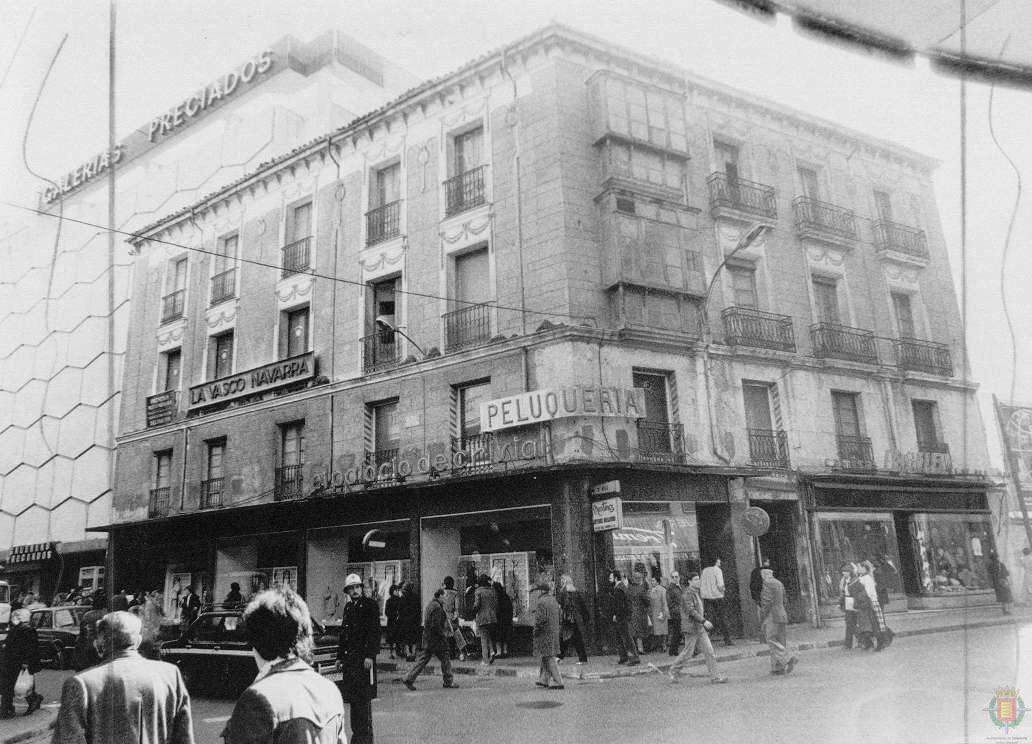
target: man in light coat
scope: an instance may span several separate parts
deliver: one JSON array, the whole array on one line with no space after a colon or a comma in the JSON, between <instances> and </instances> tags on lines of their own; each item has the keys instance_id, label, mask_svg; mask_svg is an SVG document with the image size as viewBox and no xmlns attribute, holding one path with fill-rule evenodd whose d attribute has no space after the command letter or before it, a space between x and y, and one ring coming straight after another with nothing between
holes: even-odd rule
<instances>
[{"instance_id":1,"label":"man in light coat","mask_svg":"<svg viewBox=\"0 0 1032 744\"><path fill-rule=\"evenodd\" d=\"M700 594L701 580L699 573L694 572L689 575L689 585L687 590L683 592L681 602L681 617L685 643L684 649L676 658L668 670L669 679L673 683L679 682L680 670L694 654L696 647L704 655L711 681L716 684L727 683L727 678L717 674L715 653L708 632L714 625L704 616L704 604Z\"/></svg>"},{"instance_id":2,"label":"man in light coat","mask_svg":"<svg viewBox=\"0 0 1032 744\"><path fill-rule=\"evenodd\" d=\"M773 571L769 568L762 568L763 585L761 595L761 622L764 634L770 649L771 674L782 675L792 672L797 661L797 657L791 655L787 647L787 629L788 617L784 606L785 592L783 584L773 576Z\"/></svg>"},{"instance_id":3,"label":"man in light coat","mask_svg":"<svg viewBox=\"0 0 1032 744\"><path fill-rule=\"evenodd\" d=\"M135 744L194 744L189 694L178 668L170 663L145 659L137 651L141 638L141 622L137 616L122 611L105 614L98 623L96 644L103 659L103 663L67 679L63 686L61 704L53 734L53 744L107 744L111 742L131 742Z\"/></svg>"},{"instance_id":4,"label":"man in light coat","mask_svg":"<svg viewBox=\"0 0 1032 744\"><path fill-rule=\"evenodd\" d=\"M225 744L251 744L255 742L275 742L279 744L346 744L343 701L337 687L309 666L313 634L310 614L305 602L293 592L275 589L261 592L248 605L243 614L245 628L259 671L254 683L240 696L222 734Z\"/></svg>"},{"instance_id":5,"label":"man in light coat","mask_svg":"<svg viewBox=\"0 0 1032 744\"><path fill-rule=\"evenodd\" d=\"M724 637L726 646L734 645L731 639L729 626L727 618L727 602L725 596L726 589L721 564L721 558L717 557L712 565L703 569L701 576L701 595L704 602L706 615L712 619L717 629Z\"/></svg>"}]
</instances>

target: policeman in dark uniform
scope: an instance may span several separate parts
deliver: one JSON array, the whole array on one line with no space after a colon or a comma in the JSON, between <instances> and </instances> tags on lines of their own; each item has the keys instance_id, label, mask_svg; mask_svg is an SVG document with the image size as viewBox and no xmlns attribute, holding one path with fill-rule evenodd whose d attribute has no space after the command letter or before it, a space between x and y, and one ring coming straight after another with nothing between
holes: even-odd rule
<instances>
[{"instance_id":1,"label":"policeman in dark uniform","mask_svg":"<svg viewBox=\"0 0 1032 744\"><path fill-rule=\"evenodd\" d=\"M373 744L373 734L371 700L377 696L376 669L376 658L381 642L380 614L377 602L362 594L362 579L356 574L351 574L346 577L344 589L350 600L344 607L339 644L337 664L342 673L342 680L338 684L344 701L349 704L352 733L351 744Z\"/></svg>"}]
</instances>

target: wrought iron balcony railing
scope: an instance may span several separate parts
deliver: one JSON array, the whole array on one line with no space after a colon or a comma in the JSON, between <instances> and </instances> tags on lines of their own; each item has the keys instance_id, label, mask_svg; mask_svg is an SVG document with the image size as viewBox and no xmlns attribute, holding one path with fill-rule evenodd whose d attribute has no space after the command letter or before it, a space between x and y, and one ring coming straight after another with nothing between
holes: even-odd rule
<instances>
[{"instance_id":1,"label":"wrought iron balcony railing","mask_svg":"<svg viewBox=\"0 0 1032 744\"><path fill-rule=\"evenodd\" d=\"M854 211L833 204L821 201L808 197L800 196L793 201L796 229L801 234L824 234L853 241L857 235Z\"/></svg>"},{"instance_id":2,"label":"wrought iron balcony railing","mask_svg":"<svg viewBox=\"0 0 1032 744\"><path fill-rule=\"evenodd\" d=\"M469 305L442 315L445 329L445 351L449 352L477 346L489 340L491 333L491 319L492 303L483 303L475 305Z\"/></svg>"},{"instance_id":3,"label":"wrought iron balcony railing","mask_svg":"<svg viewBox=\"0 0 1032 744\"><path fill-rule=\"evenodd\" d=\"M379 331L359 339L363 349L363 369L366 374L395 366L399 363L400 346L396 341L396 334L392 331Z\"/></svg>"},{"instance_id":4,"label":"wrought iron balcony railing","mask_svg":"<svg viewBox=\"0 0 1032 744\"><path fill-rule=\"evenodd\" d=\"M874 470L876 466L874 458L872 443L870 437L836 435L838 458L842 467L854 469Z\"/></svg>"},{"instance_id":5,"label":"wrought iron balcony railing","mask_svg":"<svg viewBox=\"0 0 1032 744\"><path fill-rule=\"evenodd\" d=\"M164 323L181 318L184 314L185 300L185 290L176 290L162 298L162 307L161 322Z\"/></svg>"},{"instance_id":6,"label":"wrought iron balcony railing","mask_svg":"<svg viewBox=\"0 0 1032 744\"><path fill-rule=\"evenodd\" d=\"M292 465L275 468L274 501L296 500L303 497L303 484L302 465Z\"/></svg>"},{"instance_id":7,"label":"wrought iron balcony railing","mask_svg":"<svg viewBox=\"0 0 1032 744\"><path fill-rule=\"evenodd\" d=\"M446 216L454 215L480 205L486 201L485 182L485 171L487 166L482 165L453 177L444 182L446 207Z\"/></svg>"},{"instance_id":8,"label":"wrought iron balcony railing","mask_svg":"<svg viewBox=\"0 0 1032 744\"><path fill-rule=\"evenodd\" d=\"M371 451L366 453L365 460L366 464L377 468L396 459L400 450L397 446L393 448L388 448Z\"/></svg>"},{"instance_id":9,"label":"wrought iron balcony railing","mask_svg":"<svg viewBox=\"0 0 1032 744\"><path fill-rule=\"evenodd\" d=\"M777 219L776 190L772 187L738 178L729 178L726 173L718 172L710 175L707 180L709 190L711 210L727 208L756 215L770 219Z\"/></svg>"},{"instance_id":10,"label":"wrought iron balcony railing","mask_svg":"<svg viewBox=\"0 0 1032 744\"><path fill-rule=\"evenodd\" d=\"M916 228L886 220L878 220L873 225L874 239L878 250L889 250L904 254L915 258L927 260L929 257L926 238L924 231Z\"/></svg>"},{"instance_id":11,"label":"wrought iron balcony railing","mask_svg":"<svg viewBox=\"0 0 1032 744\"><path fill-rule=\"evenodd\" d=\"M486 432L473 435L467 435L460 437L453 437L451 441L453 463L465 473L471 473L489 469L492 463L494 436L493 432ZM462 458L456 458L456 454L460 452L464 453Z\"/></svg>"},{"instance_id":12,"label":"wrought iron balcony railing","mask_svg":"<svg viewBox=\"0 0 1032 744\"><path fill-rule=\"evenodd\" d=\"M366 213L367 233L366 245L372 245L396 237L400 234L400 199L373 209Z\"/></svg>"},{"instance_id":13,"label":"wrought iron balcony railing","mask_svg":"<svg viewBox=\"0 0 1032 744\"><path fill-rule=\"evenodd\" d=\"M235 285L236 281L235 268L221 272L212 277L211 282L211 292L210 305L215 305L229 299L235 297Z\"/></svg>"},{"instance_id":14,"label":"wrought iron balcony railing","mask_svg":"<svg viewBox=\"0 0 1032 744\"><path fill-rule=\"evenodd\" d=\"M666 464L682 464L686 462L683 424L676 423L639 421L637 426L638 442L637 460L644 462Z\"/></svg>"},{"instance_id":15,"label":"wrought iron balcony railing","mask_svg":"<svg viewBox=\"0 0 1032 744\"><path fill-rule=\"evenodd\" d=\"M150 396L146 400L146 422L147 428L172 423L178 411L178 391L170 390Z\"/></svg>"},{"instance_id":16,"label":"wrought iron balcony railing","mask_svg":"<svg viewBox=\"0 0 1032 744\"><path fill-rule=\"evenodd\" d=\"M220 477L216 478L212 478L201 481L201 490L199 504L199 508L203 509L216 508L221 507L223 502L223 490L224 478Z\"/></svg>"},{"instance_id":17,"label":"wrought iron balcony railing","mask_svg":"<svg viewBox=\"0 0 1032 744\"><path fill-rule=\"evenodd\" d=\"M750 460L752 464L764 467L786 470L790 468L790 462L788 446L787 433L780 430L751 429L747 429L750 456Z\"/></svg>"},{"instance_id":18,"label":"wrought iron balcony railing","mask_svg":"<svg viewBox=\"0 0 1032 744\"><path fill-rule=\"evenodd\" d=\"M878 364L876 340L872 331L864 330L833 323L818 323L810 327L814 355L821 358L835 358L873 364Z\"/></svg>"},{"instance_id":19,"label":"wrought iron balcony railing","mask_svg":"<svg viewBox=\"0 0 1032 744\"><path fill-rule=\"evenodd\" d=\"M306 237L295 241L282 248L282 277L286 277L298 273L304 272L310 270L310 251L311 237Z\"/></svg>"},{"instance_id":20,"label":"wrought iron balcony railing","mask_svg":"<svg viewBox=\"0 0 1032 744\"><path fill-rule=\"evenodd\" d=\"M794 336L792 316L780 315L743 307L727 307L722 313L727 344L794 352L796 348Z\"/></svg>"},{"instance_id":21,"label":"wrought iron balcony railing","mask_svg":"<svg viewBox=\"0 0 1032 744\"><path fill-rule=\"evenodd\" d=\"M149 498L148 517L151 518L167 516L170 514L171 502L171 491L170 487L155 488L150 490Z\"/></svg>"},{"instance_id":22,"label":"wrought iron balcony railing","mask_svg":"<svg viewBox=\"0 0 1032 744\"><path fill-rule=\"evenodd\" d=\"M900 369L918 371L933 375L952 376L953 372L951 356L949 347L944 344L910 338L901 338L894 341L897 359L897 365Z\"/></svg>"}]
</instances>

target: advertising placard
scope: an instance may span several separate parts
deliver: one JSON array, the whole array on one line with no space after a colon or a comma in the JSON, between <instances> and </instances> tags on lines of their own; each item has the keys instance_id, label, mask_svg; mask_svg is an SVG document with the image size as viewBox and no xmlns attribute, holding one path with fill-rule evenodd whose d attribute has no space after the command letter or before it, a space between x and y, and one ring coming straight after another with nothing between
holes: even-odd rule
<instances>
[{"instance_id":1,"label":"advertising placard","mask_svg":"<svg viewBox=\"0 0 1032 744\"><path fill-rule=\"evenodd\" d=\"M622 501L620 497L614 497L591 503L593 528L594 532L620 529L623 525Z\"/></svg>"}]
</instances>

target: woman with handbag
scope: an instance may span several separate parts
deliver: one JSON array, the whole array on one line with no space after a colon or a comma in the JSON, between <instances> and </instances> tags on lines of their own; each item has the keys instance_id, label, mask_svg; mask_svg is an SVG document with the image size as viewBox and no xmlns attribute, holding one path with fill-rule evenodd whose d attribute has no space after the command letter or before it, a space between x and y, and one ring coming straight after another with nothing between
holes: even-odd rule
<instances>
[{"instance_id":1,"label":"woman with handbag","mask_svg":"<svg viewBox=\"0 0 1032 744\"><path fill-rule=\"evenodd\" d=\"M10 627L4 647L3 659L0 663L0 719L12 718L15 714L14 699L17 692L24 695L28 705L25 715L29 715L39 708L44 696L36 694L34 676L40 668L37 631L29 624L30 612L26 609L19 609L12 612L10 618Z\"/></svg>"}]
</instances>

